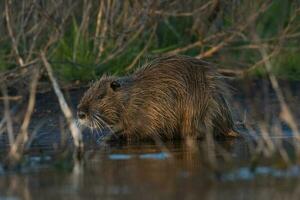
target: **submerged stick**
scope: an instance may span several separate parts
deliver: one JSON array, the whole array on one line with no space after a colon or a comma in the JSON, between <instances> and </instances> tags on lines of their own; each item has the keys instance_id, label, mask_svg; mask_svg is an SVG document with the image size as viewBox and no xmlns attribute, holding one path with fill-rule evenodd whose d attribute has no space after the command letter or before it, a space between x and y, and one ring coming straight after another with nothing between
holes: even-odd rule
<instances>
[{"instance_id":1,"label":"submerged stick","mask_svg":"<svg viewBox=\"0 0 300 200\"><path fill-rule=\"evenodd\" d=\"M83 145L82 136L81 132L77 126L72 113L71 110L67 104L58 84L53 74L52 68L48 61L47 60L44 52L41 52L41 58L46 69L51 82L56 95L59 101L60 107L63 112L69 126L73 139L74 144L78 153L81 154L83 151Z\"/></svg>"}]
</instances>

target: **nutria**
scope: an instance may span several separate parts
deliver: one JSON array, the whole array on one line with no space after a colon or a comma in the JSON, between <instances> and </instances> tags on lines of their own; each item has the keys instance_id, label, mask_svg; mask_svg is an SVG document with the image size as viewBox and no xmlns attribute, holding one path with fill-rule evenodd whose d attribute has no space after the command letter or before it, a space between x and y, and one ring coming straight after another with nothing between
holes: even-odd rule
<instances>
[{"instance_id":1,"label":"nutria","mask_svg":"<svg viewBox=\"0 0 300 200\"><path fill-rule=\"evenodd\" d=\"M159 58L145 65L130 75L122 77L110 76L105 75L98 81L93 84L86 92L79 103L77 112L80 124L86 125L91 128L97 128L101 129L108 128L122 136L129 137L147 138L157 136L168 139L174 138L178 136L183 137L189 136L196 137L201 137L207 134L213 134L216 136L237 136L229 107L225 97L227 89L222 77L211 64L198 59L186 56L170 56Z\"/></svg>"}]
</instances>

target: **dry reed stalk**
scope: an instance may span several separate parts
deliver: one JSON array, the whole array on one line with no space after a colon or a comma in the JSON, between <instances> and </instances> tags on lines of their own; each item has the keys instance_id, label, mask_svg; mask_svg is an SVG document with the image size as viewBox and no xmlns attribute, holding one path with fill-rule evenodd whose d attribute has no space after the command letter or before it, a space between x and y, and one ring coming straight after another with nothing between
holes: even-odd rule
<instances>
[{"instance_id":1,"label":"dry reed stalk","mask_svg":"<svg viewBox=\"0 0 300 200\"><path fill-rule=\"evenodd\" d=\"M83 151L84 146L83 144L81 131L79 129L76 124L76 122L70 109L65 100L63 93L62 93L53 73L52 68L49 62L48 62L44 52L41 52L41 58L44 65L47 71L47 73L51 82L56 95L59 101L60 107L68 123L73 139L74 144L78 153L81 154Z\"/></svg>"},{"instance_id":2,"label":"dry reed stalk","mask_svg":"<svg viewBox=\"0 0 300 200\"><path fill-rule=\"evenodd\" d=\"M33 141L35 140L33 139L37 139L37 137L41 135L38 134L40 129L45 125L46 121L46 120L43 121L39 122L39 124L37 124L31 132L30 137L27 142L25 146L24 145L24 149L25 151L30 149L31 146Z\"/></svg>"},{"instance_id":3,"label":"dry reed stalk","mask_svg":"<svg viewBox=\"0 0 300 200\"><path fill-rule=\"evenodd\" d=\"M99 12L99 14L98 14L100 22L101 22L102 13L103 13L105 8L106 8L106 12L103 21L103 27L101 31L100 38L99 38L100 40L98 48L98 53L96 58L96 62L99 62L101 58L101 56L104 51L104 43L106 35L108 28L108 22L109 8L108 10L109 5L106 7L105 6L104 1L102 1L100 5ZM110 3L110 1L106 3L108 4ZM100 14L101 16L99 16ZM99 28L98 26L97 28Z\"/></svg>"},{"instance_id":4,"label":"dry reed stalk","mask_svg":"<svg viewBox=\"0 0 300 200\"><path fill-rule=\"evenodd\" d=\"M96 22L96 29L94 38L94 42L97 44L100 32L100 28L102 28L102 19L103 11L104 3L103 3L104 1L103 0L99 0L99 4L100 3L98 12ZM98 57L101 57L101 55L98 55ZM96 46L95 44L94 49Z\"/></svg>"},{"instance_id":5,"label":"dry reed stalk","mask_svg":"<svg viewBox=\"0 0 300 200\"><path fill-rule=\"evenodd\" d=\"M90 12L92 6L90 1L85 0L84 2L82 18L80 26L75 38L73 54L73 61L77 60L76 59L77 52L78 48L78 43L79 45L80 38L86 35L87 28L88 28Z\"/></svg>"},{"instance_id":6,"label":"dry reed stalk","mask_svg":"<svg viewBox=\"0 0 300 200\"><path fill-rule=\"evenodd\" d=\"M222 42L221 42L207 50L207 51L201 53L197 56L195 57L202 59L207 57L211 57L214 54L219 51L234 39L236 38L236 36L243 32L248 26L253 24L253 23L259 16L259 15L267 10L271 4L270 5L269 1L266 1L260 8L259 10L249 17L248 16L248 20L246 22L242 22L236 27L237 31L234 32L226 38L223 39Z\"/></svg>"},{"instance_id":7,"label":"dry reed stalk","mask_svg":"<svg viewBox=\"0 0 300 200\"><path fill-rule=\"evenodd\" d=\"M4 115L3 122L6 122L6 126L9 142L11 144L13 144L15 141L13 126L13 124L10 111L10 106L9 99L7 98L5 98L6 97L8 96L7 92L7 88L3 85L1 86L3 97L4 95L4 111Z\"/></svg>"},{"instance_id":8,"label":"dry reed stalk","mask_svg":"<svg viewBox=\"0 0 300 200\"><path fill-rule=\"evenodd\" d=\"M4 97L0 97L0 101L1 100L7 99L13 101L17 101L23 98L23 96L6 96L8 97L2 96Z\"/></svg>"},{"instance_id":9,"label":"dry reed stalk","mask_svg":"<svg viewBox=\"0 0 300 200\"><path fill-rule=\"evenodd\" d=\"M273 68L271 62L268 58L267 50L263 47L262 48L258 48L264 61L265 65L265 69L267 70L272 87L274 90L279 101L281 110L280 117L281 119L289 125L292 130L294 134L294 136L297 141L297 143L295 140L295 146L297 150L297 153L300 153L300 135L298 127L294 117L290 109L285 100L284 95L280 87L277 79L274 74L273 75L272 68ZM255 35L257 40L259 40L258 36L256 35Z\"/></svg>"},{"instance_id":10,"label":"dry reed stalk","mask_svg":"<svg viewBox=\"0 0 300 200\"><path fill-rule=\"evenodd\" d=\"M145 27L144 26L143 24L133 35L128 42L123 45L123 46L119 48L114 52L113 52L106 57L101 63L102 64L104 64L113 59L127 47L141 35Z\"/></svg>"},{"instance_id":11,"label":"dry reed stalk","mask_svg":"<svg viewBox=\"0 0 300 200\"><path fill-rule=\"evenodd\" d=\"M278 55L279 52L278 49L276 49L274 50L265 57L260 60L253 65L249 67L245 70L243 72L242 76L244 76L248 74L259 67L266 62L266 59L271 59L275 56Z\"/></svg>"},{"instance_id":12,"label":"dry reed stalk","mask_svg":"<svg viewBox=\"0 0 300 200\"><path fill-rule=\"evenodd\" d=\"M204 45L206 43L210 41L215 40L219 38L223 37L227 34L223 33L217 33L212 35L211 35L206 38L202 39L204 40L199 40L193 43L186 45L186 46L174 49L166 53L166 54L173 55L188 51L189 50L196 47L200 47Z\"/></svg>"},{"instance_id":13,"label":"dry reed stalk","mask_svg":"<svg viewBox=\"0 0 300 200\"><path fill-rule=\"evenodd\" d=\"M204 11L204 10L208 9L210 5L216 3L213 1L208 1L208 2L198 8L196 8L191 12L169 12L161 10L150 10L149 12L153 13L157 15L164 16L180 17L184 17L193 16L195 15L195 13Z\"/></svg>"},{"instance_id":14,"label":"dry reed stalk","mask_svg":"<svg viewBox=\"0 0 300 200\"><path fill-rule=\"evenodd\" d=\"M276 77L273 72L273 66L270 60L275 56L279 54L287 34L291 26L292 21L294 20L295 16L291 16L289 21L285 28L281 33L277 47L269 55L267 51L268 45L263 45L263 44L260 38L254 30L253 33L254 42L261 48L257 48L262 58L259 62L246 71L249 71L259 66L258 63L263 65L266 70L273 89L274 90L280 105L280 118L292 129L294 138L293 140L293 144L295 148L295 152L298 156L300 152L300 135L298 127L295 119L286 101L282 90L280 86ZM262 128L263 138L269 147L275 145L271 138L266 132L266 128ZM273 151L278 150L284 160L289 160L287 154L286 150L280 145L281 146L272 147ZM269 136L266 138L266 134Z\"/></svg>"},{"instance_id":15,"label":"dry reed stalk","mask_svg":"<svg viewBox=\"0 0 300 200\"><path fill-rule=\"evenodd\" d=\"M3 116L0 122L0 136L4 133L6 126L5 128L6 120L5 116Z\"/></svg>"},{"instance_id":16,"label":"dry reed stalk","mask_svg":"<svg viewBox=\"0 0 300 200\"><path fill-rule=\"evenodd\" d=\"M268 68L267 70L270 75L269 71L272 67L269 61L280 53L280 49L284 48L280 45L280 43L282 44L285 39L296 36L296 37L300 35L300 33L295 33L291 35L288 32L292 26L292 23L298 15L296 11L291 16L286 26L280 35L277 37L270 38L263 40L260 38L258 38L257 34L254 34L255 40L256 40L256 44L252 44L251 47L256 49L260 51L261 56L262 54L262 59L247 69L244 73L244 75L247 74L263 64ZM275 45L274 45L273 49L274 49L271 53L267 54L266 48L270 48L271 45L267 42L273 42L279 40L279 44ZM276 84L277 80L274 81L275 76L273 74L272 77L274 86L279 84ZM266 65L268 62L268 66ZM267 43L263 43L264 42L265 42Z\"/></svg>"},{"instance_id":17,"label":"dry reed stalk","mask_svg":"<svg viewBox=\"0 0 300 200\"><path fill-rule=\"evenodd\" d=\"M10 145L9 160L13 163L14 163L18 162L21 158L23 153L24 147L27 142L29 138L28 131L28 129L32 114L34 110L36 94L37 84L38 86L39 74L39 68L36 68L33 72L32 83L31 81L30 87L30 91L28 104L26 112L19 133L15 139L14 143L10 143L11 147Z\"/></svg>"},{"instance_id":18,"label":"dry reed stalk","mask_svg":"<svg viewBox=\"0 0 300 200\"><path fill-rule=\"evenodd\" d=\"M75 160L74 163L73 167L72 172L70 175L70 179L71 187L75 189L76 190L80 190L80 189L82 186L82 181L84 178L84 163L78 160Z\"/></svg>"},{"instance_id":19,"label":"dry reed stalk","mask_svg":"<svg viewBox=\"0 0 300 200\"><path fill-rule=\"evenodd\" d=\"M152 41L155 34L156 29L156 25L154 26L148 41L144 47L134 59L130 65L125 68L126 71L128 71L132 69L136 64L141 57L142 56L143 56L145 52L146 52L150 45Z\"/></svg>"},{"instance_id":20,"label":"dry reed stalk","mask_svg":"<svg viewBox=\"0 0 300 200\"><path fill-rule=\"evenodd\" d=\"M292 163L287 151L286 150L283 145L284 141L285 140L281 139L276 142L274 142L276 147L276 151L277 149L281 157L287 165L291 165L291 163ZM279 121L273 128L273 132L280 138L284 138L284 133L282 131L282 127L280 127Z\"/></svg>"},{"instance_id":21,"label":"dry reed stalk","mask_svg":"<svg viewBox=\"0 0 300 200\"><path fill-rule=\"evenodd\" d=\"M17 59L17 63L22 67L24 64L23 58L20 55L18 48L17 40L16 39L11 25L10 14L9 4L12 3L8 0L6 0L5 3L5 18L8 32L12 43L12 47L14 51L15 55Z\"/></svg>"},{"instance_id":22,"label":"dry reed stalk","mask_svg":"<svg viewBox=\"0 0 300 200\"><path fill-rule=\"evenodd\" d=\"M261 143L258 143L262 146L260 148L258 145L258 149L261 149L267 157L271 157L275 151L276 149L273 141L269 133L268 134L268 129L266 124L264 123L260 123L260 128L261 136Z\"/></svg>"}]
</instances>

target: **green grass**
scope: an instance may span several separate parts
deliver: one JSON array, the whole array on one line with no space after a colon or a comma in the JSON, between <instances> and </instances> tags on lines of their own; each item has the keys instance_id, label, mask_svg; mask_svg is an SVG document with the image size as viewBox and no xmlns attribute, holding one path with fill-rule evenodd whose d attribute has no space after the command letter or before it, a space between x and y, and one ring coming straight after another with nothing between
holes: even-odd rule
<instances>
[{"instance_id":1,"label":"green grass","mask_svg":"<svg viewBox=\"0 0 300 200\"><path fill-rule=\"evenodd\" d=\"M125 74L125 68L130 65L135 58L142 50L148 41L152 30L145 31L135 40L130 44L119 54L113 59L103 64L95 63L96 55L93 42L90 38L79 35L79 29L78 24L74 18L73 20L72 27L67 31L62 39L60 39L50 58L52 64L53 64L55 71L60 78L66 81L72 81L79 80L84 82L95 79L104 73L117 74ZM187 32L191 29L192 23L190 16L186 18L182 17L178 18L178 19L171 17L170 20L161 22L156 29L155 35L149 48L146 57L148 56L160 54L191 42L196 38L191 36ZM114 42L111 38L107 40L108 46L103 53L100 62L108 56L114 46ZM140 65L138 62L136 67ZM143 60L144 56L140 59Z\"/></svg>"},{"instance_id":2,"label":"green grass","mask_svg":"<svg viewBox=\"0 0 300 200\"><path fill-rule=\"evenodd\" d=\"M75 19L73 19L73 22L69 31L67 31L62 39L59 40L57 46L52 53L50 59L53 65L54 69L59 76L61 78L67 81L72 81L76 80L87 81L95 78L96 74L95 73L95 69L94 62L96 58L95 54L93 52L93 43L89 39L81 35L79 29L78 25Z\"/></svg>"},{"instance_id":3,"label":"green grass","mask_svg":"<svg viewBox=\"0 0 300 200\"><path fill-rule=\"evenodd\" d=\"M293 80L300 81L300 56L299 58L300 52L295 52L291 51L289 52L284 52L272 59L272 71L271 71L277 78L285 80ZM260 65L254 70L250 73L251 76L256 77L265 77L267 76L267 72L263 65Z\"/></svg>"},{"instance_id":4,"label":"green grass","mask_svg":"<svg viewBox=\"0 0 300 200\"><path fill-rule=\"evenodd\" d=\"M300 51L296 52L290 52L282 53L274 62L274 71L275 75L282 79L293 80L300 80Z\"/></svg>"},{"instance_id":5,"label":"green grass","mask_svg":"<svg viewBox=\"0 0 300 200\"><path fill-rule=\"evenodd\" d=\"M8 64L7 65L5 58L4 60L3 56L1 56L2 55L4 54L1 54L1 51L0 53L0 73L1 72L7 71L9 69Z\"/></svg>"},{"instance_id":6,"label":"green grass","mask_svg":"<svg viewBox=\"0 0 300 200\"><path fill-rule=\"evenodd\" d=\"M290 16L291 10L293 6L289 0L284 1L280 0L273 0L272 3L269 8L259 19L257 23L257 28L256 26L257 31L262 39L265 39L270 38L276 36L279 32L288 22Z\"/></svg>"},{"instance_id":7,"label":"green grass","mask_svg":"<svg viewBox=\"0 0 300 200\"><path fill-rule=\"evenodd\" d=\"M5 43L1 45L0 46L0 72L4 72L8 70L12 69L17 66L16 65L16 64L12 62L9 62L7 58L6 58L8 54L9 55L10 51L9 53L10 48L7 42L5 45Z\"/></svg>"},{"instance_id":8,"label":"green grass","mask_svg":"<svg viewBox=\"0 0 300 200\"><path fill-rule=\"evenodd\" d=\"M82 35L79 29L81 18L77 15L72 15L64 30L63 36L53 46L49 52L49 59L54 68L56 74L62 81L71 82L78 80L85 82L96 79L104 73L121 75L125 73L125 68L130 65L137 55L141 52L148 41L152 30L149 25L145 25L144 31L123 50L112 59L105 63L101 63L112 53L112 50L116 48L116 37L107 35L105 42L105 50L97 63L97 53L93 37L95 30L95 16L93 16L87 29L88 34ZM141 62L136 64L137 68L146 58L160 55L178 48L184 47L212 34L224 31L232 31L237 21L236 15L227 7L222 10L221 17L217 23L212 25L208 25L208 19L203 18L203 26L207 26L207 32L200 30L196 30L194 25L196 17L192 16L179 16L159 17L155 18L157 26L155 34L147 51L141 58ZM261 38L266 39L277 37L280 32L287 24L291 15L295 10L295 4L291 1L274 0L266 11L257 20L255 28ZM272 61L274 64L274 74L283 79L300 80L300 66L299 50L290 50L293 48L298 48L299 39L295 38L294 43L285 44L285 50ZM218 62L222 65L223 60L231 63L238 62L252 64L262 59L257 49L236 49L226 50L227 46L210 59ZM0 43L0 71L5 71L13 68L17 66L11 50L11 43L9 39ZM199 55L203 50L207 50L223 40L213 40L210 44L205 46L193 48L181 53L192 56ZM248 40L241 37L229 43L227 47L238 47L252 43L251 38L246 32L242 33L248 36ZM263 67L259 67L252 72L252 76L265 76L266 74ZM293 30L299 28L300 20L298 16L294 23ZM240 18L245 19L252 13L246 9L244 15ZM26 48L19 47L21 55L26 53Z\"/></svg>"}]
</instances>

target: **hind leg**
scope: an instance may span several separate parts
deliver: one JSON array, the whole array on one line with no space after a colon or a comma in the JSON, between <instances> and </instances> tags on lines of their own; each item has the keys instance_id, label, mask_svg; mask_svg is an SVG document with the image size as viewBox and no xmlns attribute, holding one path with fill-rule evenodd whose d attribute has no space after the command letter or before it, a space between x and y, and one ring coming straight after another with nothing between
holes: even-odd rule
<instances>
[{"instance_id":1,"label":"hind leg","mask_svg":"<svg viewBox=\"0 0 300 200\"><path fill-rule=\"evenodd\" d=\"M213 100L210 109L210 114L212 122L214 133L215 136L232 137L238 137L239 133L235 130L234 123L232 118L232 114L227 102L226 101L222 95L218 95L218 97Z\"/></svg>"},{"instance_id":2,"label":"hind leg","mask_svg":"<svg viewBox=\"0 0 300 200\"><path fill-rule=\"evenodd\" d=\"M183 138L187 138L187 137L196 139L200 139L204 138L208 131L208 125L204 119L205 115L204 113L206 109L205 104L203 105L193 105L193 101L192 101L187 104L188 106L184 110L181 121L180 126L181 124L181 134Z\"/></svg>"},{"instance_id":3,"label":"hind leg","mask_svg":"<svg viewBox=\"0 0 300 200\"><path fill-rule=\"evenodd\" d=\"M228 105L226 101L222 95L218 95L217 97L209 99L207 104L197 105L193 106L189 106L184 110L182 119L181 128L181 133L183 137L202 138L207 134L211 134L217 137L221 136L222 137L235 137L239 136L238 132L235 130L231 112ZM193 105L191 103L187 105Z\"/></svg>"},{"instance_id":4,"label":"hind leg","mask_svg":"<svg viewBox=\"0 0 300 200\"><path fill-rule=\"evenodd\" d=\"M191 103L190 102L189 106L185 107L184 112L183 110L182 116L180 122L180 128L181 136L184 138L193 138L195 139L201 137L200 135L202 135L203 137L204 130L201 131L202 134L200 134L200 132L198 129L198 124L199 124L201 120L197 118L196 108L195 110L191 105L193 104ZM203 128L202 125L201 128Z\"/></svg>"}]
</instances>

